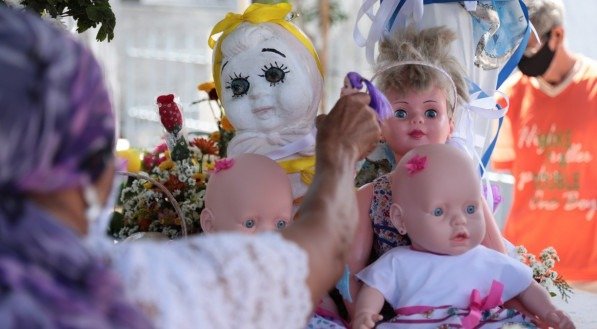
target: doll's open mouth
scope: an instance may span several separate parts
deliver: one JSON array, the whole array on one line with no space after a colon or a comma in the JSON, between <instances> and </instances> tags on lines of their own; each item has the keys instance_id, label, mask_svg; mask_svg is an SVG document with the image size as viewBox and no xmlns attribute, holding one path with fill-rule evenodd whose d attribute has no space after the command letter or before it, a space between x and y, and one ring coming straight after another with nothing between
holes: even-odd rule
<instances>
[{"instance_id":1,"label":"doll's open mouth","mask_svg":"<svg viewBox=\"0 0 597 329\"><path fill-rule=\"evenodd\" d=\"M469 238L469 234L466 232L460 232L453 236L452 236L451 240L454 241L458 242L467 240Z\"/></svg>"},{"instance_id":2,"label":"doll's open mouth","mask_svg":"<svg viewBox=\"0 0 597 329\"><path fill-rule=\"evenodd\" d=\"M422 131L417 129L410 131L408 135L412 138L417 139L421 139L426 134Z\"/></svg>"}]
</instances>

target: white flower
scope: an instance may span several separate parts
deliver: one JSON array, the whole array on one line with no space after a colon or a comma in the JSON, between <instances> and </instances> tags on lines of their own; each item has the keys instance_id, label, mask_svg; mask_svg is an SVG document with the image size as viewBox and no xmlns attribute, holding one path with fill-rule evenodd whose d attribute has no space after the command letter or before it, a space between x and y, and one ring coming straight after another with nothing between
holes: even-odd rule
<instances>
[{"instance_id":1,"label":"white flower","mask_svg":"<svg viewBox=\"0 0 597 329\"><path fill-rule=\"evenodd\" d=\"M5 0L6 5L7 5L14 8L21 9L25 7L25 6L21 4L21 0Z\"/></svg>"}]
</instances>

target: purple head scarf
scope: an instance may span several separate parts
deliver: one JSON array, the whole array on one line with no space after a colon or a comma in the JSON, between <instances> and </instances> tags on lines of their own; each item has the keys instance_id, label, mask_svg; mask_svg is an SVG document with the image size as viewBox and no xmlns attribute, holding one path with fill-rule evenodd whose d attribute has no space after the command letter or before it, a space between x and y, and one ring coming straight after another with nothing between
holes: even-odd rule
<instances>
[{"instance_id":1,"label":"purple head scarf","mask_svg":"<svg viewBox=\"0 0 597 329\"><path fill-rule=\"evenodd\" d=\"M29 17L7 9L0 16L0 116L0 191L27 192L49 192L60 189L85 184L96 179L104 169L105 163L111 156L114 143L114 128L115 122L107 92L104 86L100 67L90 52L73 39L56 29Z\"/></svg>"},{"instance_id":2,"label":"purple head scarf","mask_svg":"<svg viewBox=\"0 0 597 329\"><path fill-rule=\"evenodd\" d=\"M114 140L114 119L98 64L89 52L66 33L51 26L32 14L20 12L0 6L0 323L2 328L152 328L147 319L125 296L124 289L115 273L108 268L108 264L85 247L79 237L55 218L25 198L27 192L49 193L59 189L87 184L98 177L112 157Z\"/></svg>"}]
</instances>

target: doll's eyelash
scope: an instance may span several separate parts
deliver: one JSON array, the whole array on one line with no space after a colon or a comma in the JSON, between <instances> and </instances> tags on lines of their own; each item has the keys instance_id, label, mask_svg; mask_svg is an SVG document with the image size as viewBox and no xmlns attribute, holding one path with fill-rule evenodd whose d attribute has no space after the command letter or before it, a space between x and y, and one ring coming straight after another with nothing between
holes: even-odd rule
<instances>
[{"instance_id":1,"label":"doll's eyelash","mask_svg":"<svg viewBox=\"0 0 597 329\"><path fill-rule=\"evenodd\" d=\"M291 71L283 64L278 64L276 60L273 64L265 65L261 68L263 74L257 76L264 77L270 84L270 86L274 86L280 83L284 83L285 75Z\"/></svg>"},{"instance_id":2,"label":"doll's eyelash","mask_svg":"<svg viewBox=\"0 0 597 329\"><path fill-rule=\"evenodd\" d=\"M233 72L234 76L229 76L229 80L226 82L225 89L231 90L233 94L232 97L236 98L237 97L241 97L246 94L247 94L250 87L250 83L248 80L249 76L243 76L242 73L238 74Z\"/></svg>"}]
</instances>

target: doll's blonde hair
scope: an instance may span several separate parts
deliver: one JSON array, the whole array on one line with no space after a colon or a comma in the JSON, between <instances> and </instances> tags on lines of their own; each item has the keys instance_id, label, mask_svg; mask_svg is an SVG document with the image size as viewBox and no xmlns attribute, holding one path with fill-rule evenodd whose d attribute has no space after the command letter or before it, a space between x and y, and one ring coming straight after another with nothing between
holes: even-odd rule
<instances>
[{"instance_id":1,"label":"doll's blonde hair","mask_svg":"<svg viewBox=\"0 0 597 329\"><path fill-rule=\"evenodd\" d=\"M270 23L275 24L287 31L297 39L307 50L312 57L316 64L320 74L324 73L317 53L310 39L295 25L286 19L292 8L291 4L285 3L269 4L253 3L245 10L243 14L228 13L225 18L220 21L213 27L208 40L209 47L213 49L213 60L212 71L217 93L221 99L222 96L221 83L222 53L222 42L233 32L240 26L246 23L257 25L265 23ZM221 33L220 37L216 40L215 35Z\"/></svg>"},{"instance_id":2,"label":"doll's blonde hair","mask_svg":"<svg viewBox=\"0 0 597 329\"><path fill-rule=\"evenodd\" d=\"M391 89L404 93L422 90L435 86L443 90L446 97L449 118L453 117L455 107L468 101L468 90L464 76L464 72L456 58L450 54L450 43L456 39L456 34L446 27L441 26L425 29L419 31L411 28L395 32L381 41L379 47L379 54L375 66L377 73L377 83L380 89L385 92ZM414 62L427 63L431 65L419 65L415 64L395 65L401 62ZM454 89L455 87L458 99L454 99ZM445 77L446 72L452 81Z\"/></svg>"}]
</instances>

